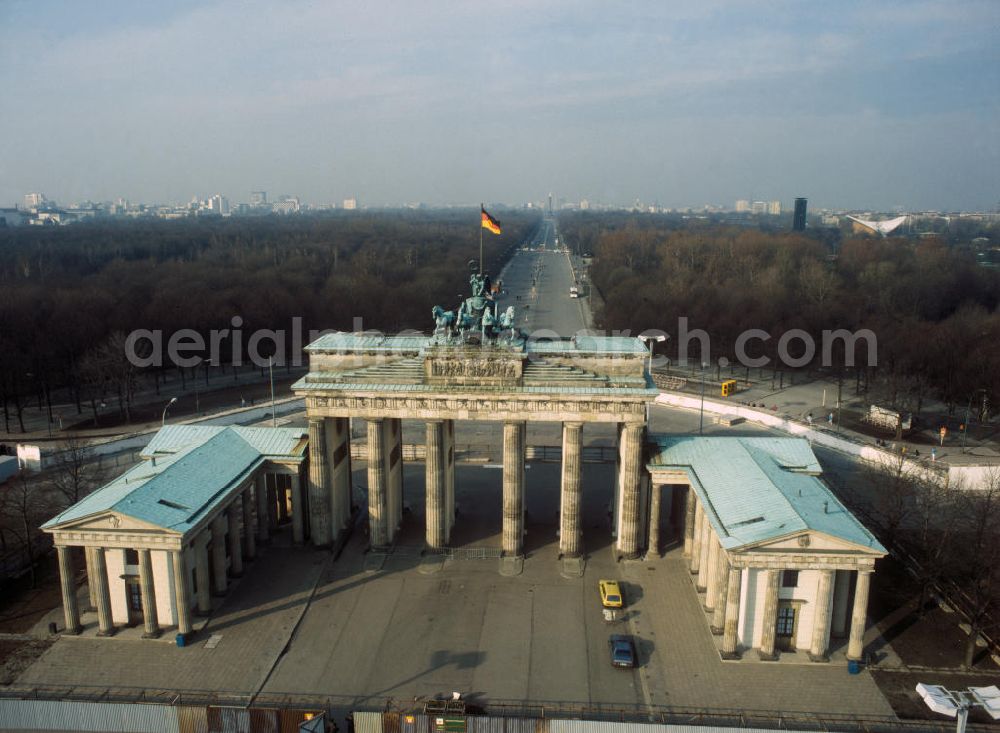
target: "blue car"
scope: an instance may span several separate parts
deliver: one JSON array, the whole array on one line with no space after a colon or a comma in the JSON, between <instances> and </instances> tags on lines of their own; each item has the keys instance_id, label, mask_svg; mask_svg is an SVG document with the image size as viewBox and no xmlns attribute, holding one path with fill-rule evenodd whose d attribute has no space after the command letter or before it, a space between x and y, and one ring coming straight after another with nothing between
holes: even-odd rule
<instances>
[{"instance_id":1,"label":"blue car","mask_svg":"<svg viewBox=\"0 0 1000 733\"><path fill-rule=\"evenodd\" d=\"M637 666L635 648L632 639L628 636L615 634L610 637L609 642L611 653L611 662L614 667L633 668Z\"/></svg>"}]
</instances>

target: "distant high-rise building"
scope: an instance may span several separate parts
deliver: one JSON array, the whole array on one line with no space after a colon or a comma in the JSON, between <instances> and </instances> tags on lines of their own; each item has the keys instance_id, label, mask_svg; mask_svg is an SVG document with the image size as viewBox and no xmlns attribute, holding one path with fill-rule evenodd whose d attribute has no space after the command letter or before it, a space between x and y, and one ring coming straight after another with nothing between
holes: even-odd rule
<instances>
[{"instance_id":1,"label":"distant high-rise building","mask_svg":"<svg viewBox=\"0 0 1000 733\"><path fill-rule=\"evenodd\" d=\"M793 231L804 231L806 226L807 198L795 198L794 206L793 221Z\"/></svg>"},{"instance_id":2,"label":"distant high-rise building","mask_svg":"<svg viewBox=\"0 0 1000 733\"><path fill-rule=\"evenodd\" d=\"M250 200L251 206L263 206L267 204L267 191L251 191Z\"/></svg>"},{"instance_id":3,"label":"distant high-rise building","mask_svg":"<svg viewBox=\"0 0 1000 733\"><path fill-rule=\"evenodd\" d=\"M781 214L781 205L780 201L775 200L768 202L768 207L767 214L777 216Z\"/></svg>"},{"instance_id":4,"label":"distant high-rise building","mask_svg":"<svg viewBox=\"0 0 1000 733\"><path fill-rule=\"evenodd\" d=\"M220 194L217 194L210 197L208 201L208 207L211 212L223 216L228 216L230 213L230 207L228 199Z\"/></svg>"},{"instance_id":5,"label":"distant high-rise building","mask_svg":"<svg viewBox=\"0 0 1000 733\"><path fill-rule=\"evenodd\" d=\"M735 211L738 213L748 213L750 210L750 204L749 200L737 200L735 206Z\"/></svg>"},{"instance_id":6,"label":"distant high-rise building","mask_svg":"<svg viewBox=\"0 0 1000 733\"><path fill-rule=\"evenodd\" d=\"M757 215L762 215L767 213L768 206L766 202L762 201L753 201L751 204L751 213Z\"/></svg>"},{"instance_id":7,"label":"distant high-rise building","mask_svg":"<svg viewBox=\"0 0 1000 733\"><path fill-rule=\"evenodd\" d=\"M24 207L27 209L34 209L42 206L48 201L44 194L36 192L32 192L24 195L23 200Z\"/></svg>"},{"instance_id":8,"label":"distant high-rise building","mask_svg":"<svg viewBox=\"0 0 1000 733\"><path fill-rule=\"evenodd\" d=\"M356 198L352 197L353 198L347 198L343 200L343 208L346 210L357 210L357 202Z\"/></svg>"},{"instance_id":9,"label":"distant high-rise building","mask_svg":"<svg viewBox=\"0 0 1000 733\"><path fill-rule=\"evenodd\" d=\"M281 196L279 201L273 204L272 208L274 212L282 214L294 213L300 211L301 206L300 201L297 197L287 196Z\"/></svg>"},{"instance_id":10,"label":"distant high-rise building","mask_svg":"<svg viewBox=\"0 0 1000 733\"><path fill-rule=\"evenodd\" d=\"M582 199L579 204L579 208L584 211L589 210L590 206L590 202L586 199Z\"/></svg>"},{"instance_id":11,"label":"distant high-rise building","mask_svg":"<svg viewBox=\"0 0 1000 733\"><path fill-rule=\"evenodd\" d=\"M548 211L550 215L553 213L553 196L551 192L548 196Z\"/></svg>"}]
</instances>

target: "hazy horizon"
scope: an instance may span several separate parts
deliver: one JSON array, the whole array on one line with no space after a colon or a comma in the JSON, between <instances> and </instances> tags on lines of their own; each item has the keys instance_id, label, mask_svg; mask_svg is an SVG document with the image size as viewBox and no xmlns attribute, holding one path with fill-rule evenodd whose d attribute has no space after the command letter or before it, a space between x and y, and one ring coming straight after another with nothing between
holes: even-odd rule
<instances>
[{"instance_id":1,"label":"hazy horizon","mask_svg":"<svg viewBox=\"0 0 1000 733\"><path fill-rule=\"evenodd\" d=\"M84 200L186 201L219 193L238 203L258 188L320 206L356 196L360 205L522 203L547 197L614 205L643 201L669 207L733 204L738 199L781 200L807 196L811 208L989 210L1000 202L1000 47L994 39L1000 15L998 2L846 2L827 7L796 2L703 2L693 5L581 2L422 3L418 4L179 2L164 5L14 1L0 4L0 89L0 205L19 204L24 193L37 190L62 203Z\"/></svg>"}]
</instances>

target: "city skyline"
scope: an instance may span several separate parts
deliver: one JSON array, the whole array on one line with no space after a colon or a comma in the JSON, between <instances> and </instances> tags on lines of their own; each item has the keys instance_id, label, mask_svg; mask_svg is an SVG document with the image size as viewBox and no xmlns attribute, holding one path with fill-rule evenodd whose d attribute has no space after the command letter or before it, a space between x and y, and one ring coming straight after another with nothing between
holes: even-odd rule
<instances>
[{"instance_id":1,"label":"city skyline","mask_svg":"<svg viewBox=\"0 0 1000 733\"><path fill-rule=\"evenodd\" d=\"M517 203L537 200L553 189L564 199L627 206L638 200L670 208L724 205L746 198L779 199L785 208L802 195L816 208L892 210L992 210L999 197L998 54L989 32L1000 18L1000 6L987 2L842 4L830 15L795 4L713 4L667 9L630 6L615 13L601 3L501 4L486 11L454 2L412 7L282 5L180 2L153 8L114 4L85 9L54 3L7 3L0 11L0 71L8 113L0 117L0 205L16 204L31 190L61 202L92 200L183 201L219 193L237 203L259 188L300 197L304 204L321 205L356 197L361 206L466 204L471 190L477 200Z\"/></svg>"}]
</instances>

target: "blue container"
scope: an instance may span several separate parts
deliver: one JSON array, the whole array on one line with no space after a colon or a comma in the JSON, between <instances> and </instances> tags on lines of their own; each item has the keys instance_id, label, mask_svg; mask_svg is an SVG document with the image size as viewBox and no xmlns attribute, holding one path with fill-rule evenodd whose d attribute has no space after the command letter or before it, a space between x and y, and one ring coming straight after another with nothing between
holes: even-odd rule
<instances>
[{"instance_id":1,"label":"blue container","mask_svg":"<svg viewBox=\"0 0 1000 733\"><path fill-rule=\"evenodd\" d=\"M861 666L859 661L855 660L848 660L848 670L849 674L854 675L859 674L861 670Z\"/></svg>"},{"instance_id":2,"label":"blue container","mask_svg":"<svg viewBox=\"0 0 1000 733\"><path fill-rule=\"evenodd\" d=\"M178 633L175 638L176 646L179 647L185 647L186 643L186 639L184 634Z\"/></svg>"}]
</instances>

